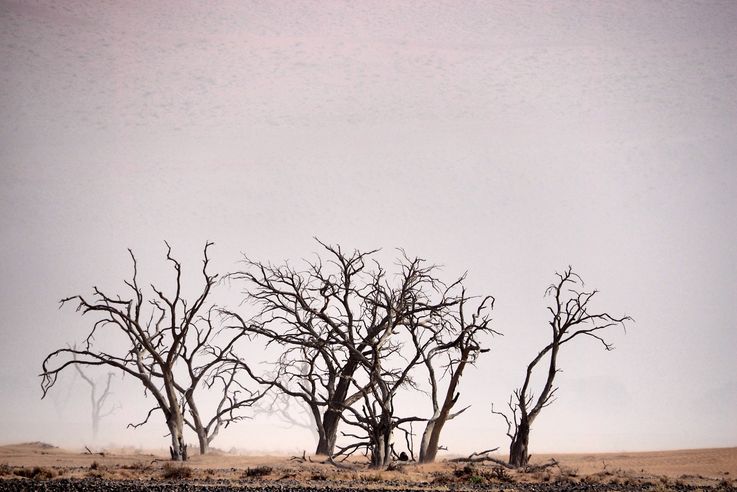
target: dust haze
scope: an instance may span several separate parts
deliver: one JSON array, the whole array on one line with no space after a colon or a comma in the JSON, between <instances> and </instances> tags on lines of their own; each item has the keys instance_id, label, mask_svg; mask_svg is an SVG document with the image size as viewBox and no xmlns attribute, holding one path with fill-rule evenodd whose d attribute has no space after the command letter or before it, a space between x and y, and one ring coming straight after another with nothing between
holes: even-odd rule
<instances>
[{"instance_id":1,"label":"dust haze","mask_svg":"<svg viewBox=\"0 0 737 492\"><path fill-rule=\"evenodd\" d=\"M464 453L507 444L504 424L490 413L491 402L502 404L519 384L526 363L549 337L544 292L556 272L572 265L598 293L601 306L633 316L637 322L611 334L612 353L585 343L561 353L558 400L534 423L534 452L645 450L737 446L737 335L733 327L737 314L737 228L733 225L737 202L737 8L733 2L513 2L355 3L163 2L107 4L80 0L57 3L1 0L0 7L0 301L1 308L0 443L43 441L66 446L168 447L160 416L138 430L125 427L144 418L152 404L133 380L114 374L96 436L91 423L89 381L67 369L46 399L40 400L41 361L51 350L83 341L91 320L57 304L61 298L98 287L119 293L132 272L127 247L136 253L142 278L173 288L164 240L182 262L184 289L195 289L204 243L210 239L213 272L238 270L243 255L278 264L310 257L321 248L312 237L350 249L380 249L390 263L398 247L441 266L444 279L467 274L469 291L494 294L493 328L504 334L490 340L491 351L463 375L460 400L471 409L448 424L442 440L450 453ZM266 409L222 431L212 446L254 453L296 453L316 446L306 413L294 405L291 423ZM213 294L216 302L237 310L243 298L238 286L223 281ZM426 394L406 393L398 402L406 413L427 414ZM85 375L104 388L108 370L89 368ZM269 358L259 346L243 353L255 363Z\"/></svg>"}]
</instances>

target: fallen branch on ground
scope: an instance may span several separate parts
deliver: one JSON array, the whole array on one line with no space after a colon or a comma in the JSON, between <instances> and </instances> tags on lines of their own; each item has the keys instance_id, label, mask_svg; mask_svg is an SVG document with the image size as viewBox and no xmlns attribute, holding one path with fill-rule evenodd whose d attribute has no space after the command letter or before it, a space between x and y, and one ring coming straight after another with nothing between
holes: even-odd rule
<instances>
[{"instance_id":1,"label":"fallen branch on ground","mask_svg":"<svg viewBox=\"0 0 737 492\"><path fill-rule=\"evenodd\" d=\"M522 471L527 473L532 472L542 471L548 468L553 467L559 466L558 460L552 458L547 462L542 464L536 465L531 465L529 464L525 466L520 468Z\"/></svg>"},{"instance_id":2,"label":"fallen branch on ground","mask_svg":"<svg viewBox=\"0 0 737 492\"><path fill-rule=\"evenodd\" d=\"M297 456L290 457L290 461L295 461L300 463L311 462L313 462L311 458L306 456L306 450L303 450L303 454L301 457Z\"/></svg>"},{"instance_id":3,"label":"fallen branch on ground","mask_svg":"<svg viewBox=\"0 0 737 492\"><path fill-rule=\"evenodd\" d=\"M329 456L326 460L321 463L324 463L331 464L340 469L353 470L359 469L358 468L358 467L351 465L334 461L333 456Z\"/></svg>"},{"instance_id":4,"label":"fallen branch on ground","mask_svg":"<svg viewBox=\"0 0 737 492\"><path fill-rule=\"evenodd\" d=\"M88 448L90 447L85 446L85 450L86 450L85 454L91 455L95 454L105 457L105 453L104 452L100 452L94 453Z\"/></svg>"},{"instance_id":5,"label":"fallen branch on ground","mask_svg":"<svg viewBox=\"0 0 737 492\"><path fill-rule=\"evenodd\" d=\"M515 469L510 465L502 460L488 456L488 454L498 450L500 448L498 447L479 452L475 452L467 457L463 458L456 458L447 461L452 462L476 463L479 462L492 462L509 469Z\"/></svg>"}]
</instances>

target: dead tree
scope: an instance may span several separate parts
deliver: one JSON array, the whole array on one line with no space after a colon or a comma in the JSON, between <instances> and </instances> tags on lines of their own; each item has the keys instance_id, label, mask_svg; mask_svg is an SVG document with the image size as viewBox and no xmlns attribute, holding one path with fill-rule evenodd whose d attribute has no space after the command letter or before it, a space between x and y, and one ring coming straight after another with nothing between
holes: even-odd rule
<instances>
[{"instance_id":1,"label":"dead tree","mask_svg":"<svg viewBox=\"0 0 737 492\"><path fill-rule=\"evenodd\" d=\"M365 354L413 314L412 310L439 309L447 300L442 300L435 306L417 304L413 307L406 302L407 297L429 274L418 259L411 260L404 256L398 261L402 269L398 289L389 288L386 271L376 262L368 266L377 251L346 253L339 247L320 243L326 253L325 263L319 255L314 261L307 261L304 269L296 269L287 263L277 266L245 259L247 270L229 275L231 279L246 282L247 299L260 307L259 323L247 322L236 312L229 312L235 325L265 341L267 345L279 345L282 353L271 375L256 374L243 360L240 365L255 379L264 384L272 385L285 394L301 400L310 410L316 424L319 438L316 453L331 456L334 452L338 428L344 411L363 397L363 388L353 386L358 368L372 365Z\"/></svg>"},{"instance_id":2,"label":"dead tree","mask_svg":"<svg viewBox=\"0 0 737 492\"><path fill-rule=\"evenodd\" d=\"M350 443L337 450L336 456L348 457L362 448L370 456L370 468L383 468L390 464L395 454L393 439L395 432L400 431L406 434L411 432L401 426L409 423L426 420L416 416L400 417L396 415L394 401L396 395L403 386L414 386L410 374L417 365L421 363L423 355L431 343L431 336L421 341L420 324L411 323L411 327L407 329L412 339L412 350L410 354L402 353L403 344L395 339L400 334L395 331L387 332L384 340L377 340L364 354L365 358L361 367L365 372L366 382L359 382L354 379L354 387L362 396L361 407L351 406L346 407L341 419L357 431L343 432L343 436L354 439ZM391 360L404 362L397 366L389 368Z\"/></svg>"},{"instance_id":3,"label":"dead tree","mask_svg":"<svg viewBox=\"0 0 737 492\"><path fill-rule=\"evenodd\" d=\"M438 319L439 329L433 330L433 346L422 351L422 360L427 370L433 411L432 417L428 419L421 440L419 456L420 463L430 463L435 460L439 446L440 435L446 423L466 411L468 406L453 412L460 395L458 388L465 367L469 364L474 364L480 354L490 351L481 347L481 337L485 334L499 334L490 327L491 320L490 315L495 299L491 296L484 297L470 314L465 311L470 300L466 295L465 289L462 289L458 304L447 308ZM439 401L440 383L435 360L444 358L446 363L442 373L450 378L442 401Z\"/></svg>"},{"instance_id":4,"label":"dead tree","mask_svg":"<svg viewBox=\"0 0 737 492\"><path fill-rule=\"evenodd\" d=\"M75 364L74 366L80 376L89 385L90 393L91 419L93 440L96 440L98 435L100 422L102 419L114 413L118 407L114 405L106 407L106 403L111 395L110 391L112 379L114 376L114 372L108 372L102 392L97 392L100 388L98 381L86 374L82 369L79 364Z\"/></svg>"},{"instance_id":5,"label":"dead tree","mask_svg":"<svg viewBox=\"0 0 737 492\"><path fill-rule=\"evenodd\" d=\"M400 289L388 295L385 291L371 301L387 310L392 302L407 307L407 314L395 328L370 345L362 360L365 382L354 381L355 389L362 394L362 405L347 408L342 420L358 431L342 434L356 440L340 448L338 453L347 456L362 448L370 455L370 466L376 468L388 466L393 458L410 459L394 452L394 434L403 432L412 460L414 456L411 426L413 422L429 421L422 417L397 415L394 402L395 397L402 388L416 389L413 372L425 363L432 375L433 401L436 405L436 413L427 425L420 454L427 459L429 446L434 446L433 453L437 451L439 435L445 422L453 417L450 412L458 397L455 393L463 368L480 349L476 336L489 328L489 319L485 312L494 300L489 297L481 302L475 314L466 320L464 308L467 301L460 278L448 287L435 277L435 266L425 266L420 259L404 263L402 276L405 280ZM451 395L441 409L437 404L437 382L432 361L439 354L451 356L448 371L454 373L449 390ZM460 360L455 360L450 354L451 349L461 349Z\"/></svg>"},{"instance_id":6,"label":"dead tree","mask_svg":"<svg viewBox=\"0 0 737 492\"><path fill-rule=\"evenodd\" d=\"M167 294L152 284L148 300L138 280L137 262L133 252L129 250L133 265L132 279L124 281L130 296L109 295L94 286L92 299L78 295L61 300L62 305L73 302L83 315L90 313L98 316L80 348L64 348L53 351L43 360L42 385L43 397L54 386L60 373L69 366L107 366L124 373L139 381L156 402L143 421L129 426L137 427L147 423L153 412L160 411L165 419L171 440L170 452L172 460L187 460L187 452L183 432L189 411L194 429L206 428L208 436L213 437L220 425L228 419L234 420L232 411L239 407L227 385L224 390L224 401L218 409L214 425L202 424L197 416L197 408L193 397L195 389L206 380L215 381L229 372L219 359L243 334L237 331L222 350L214 349L211 341L215 331L204 312L210 312L205 305L218 276L208 273L208 249L213 244L208 242L204 247L202 273L204 281L197 296L189 303L182 295L182 266L172 255L168 243L166 258L173 266L175 281L174 294ZM105 345L98 338L103 332L110 345ZM210 356L204 363L199 357L209 352Z\"/></svg>"},{"instance_id":7,"label":"dead tree","mask_svg":"<svg viewBox=\"0 0 737 492\"><path fill-rule=\"evenodd\" d=\"M511 439L509 458L509 464L514 467L522 467L527 465L529 457L528 448L531 426L543 408L553 403L558 388L554 385L555 376L560 370L558 366L558 358L560 350L563 345L580 336L590 337L600 342L608 352L614 347L601 336L601 331L616 326L625 327L625 322L631 320L630 316L615 317L606 312L591 313L590 302L598 291L594 290L590 292L583 291L584 284L581 278L569 267L562 273L556 273L558 280L547 288L545 295L552 299L551 305L547 308L550 313L551 340L532 360L527 366L522 386L513 392L508 403L509 414L492 409L492 413L501 416L507 424L507 436ZM530 388L534 368L547 357L548 358L546 379L541 392L535 397Z\"/></svg>"},{"instance_id":8,"label":"dead tree","mask_svg":"<svg viewBox=\"0 0 737 492\"><path fill-rule=\"evenodd\" d=\"M212 306L205 316L201 316L198 321L191 324L187 340L182 346L181 358L186 368L186 376L180 376L181 384L176 384L182 396L185 413L184 423L197 434L200 454L206 454L211 444L221 429L227 428L230 424L250 418L241 412L257 402L270 390L269 386L262 386L259 391L254 391L244 384L244 379L248 379L237 366L227 360L230 353L241 339L247 338L247 332L220 325L221 309ZM205 418L199 408L196 396L200 388L220 396L210 419Z\"/></svg>"}]
</instances>

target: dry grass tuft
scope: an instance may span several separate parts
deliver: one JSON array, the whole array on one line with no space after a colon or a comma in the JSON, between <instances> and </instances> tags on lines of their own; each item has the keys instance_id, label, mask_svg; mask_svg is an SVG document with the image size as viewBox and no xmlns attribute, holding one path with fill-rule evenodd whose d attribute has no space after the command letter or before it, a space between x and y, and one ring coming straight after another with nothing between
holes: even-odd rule
<instances>
[{"instance_id":1,"label":"dry grass tuft","mask_svg":"<svg viewBox=\"0 0 737 492\"><path fill-rule=\"evenodd\" d=\"M273 472L273 468L269 466L258 466L253 468L247 468L243 476L248 478L261 477L269 475Z\"/></svg>"},{"instance_id":2,"label":"dry grass tuft","mask_svg":"<svg viewBox=\"0 0 737 492\"><path fill-rule=\"evenodd\" d=\"M310 476L310 480L315 481L326 481L330 478L327 475L321 472L315 472Z\"/></svg>"},{"instance_id":3,"label":"dry grass tuft","mask_svg":"<svg viewBox=\"0 0 737 492\"><path fill-rule=\"evenodd\" d=\"M23 467L14 469L13 472L16 476L38 480L47 480L52 478L56 476L55 470L45 467L35 466L32 468L27 468Z\"/></svg>"},{"instance_id":4,"label":"dry grass tuft","mask_svg":"<svg viewBox=\"0 0 737 492\"><path fill-rule=\"evenodd\" d=\"M142 461L137 461L135 462L121 465L120 468L127 470L142 471L146 471L150 468L150 464L145 463Z\"/></svg>"},{"instance_id":5,"label":"dry grass tuft","mask_svg":"<svg viewBox=\"0 0 737 492\"><path fill-rule=\"evenodd\" d=\"M383 472L377 472L375 473L367 474L363 475L359 475L359 480L370 483L376 483L383 482L385 479L382 473Z\"/></svg>"},{"instance_id":6,"label":"dry grass tuft","mask_svg":"<svg viewBox=\"0 0 737 492\"><path fill-rule=\"evenodd\" d=\"M191 478L193 473L191 468L184 465L180 465L171 463L166 463L162 468L162 475L164 479L168 479L179 480Z\"/></svg>"}]
</instances>

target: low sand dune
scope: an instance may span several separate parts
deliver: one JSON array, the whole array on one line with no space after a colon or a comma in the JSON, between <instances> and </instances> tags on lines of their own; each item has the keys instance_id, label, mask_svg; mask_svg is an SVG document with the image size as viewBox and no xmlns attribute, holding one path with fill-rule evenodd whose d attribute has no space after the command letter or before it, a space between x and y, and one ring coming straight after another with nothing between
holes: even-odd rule
<instances>
[{"instance_id":1,"label":"low sand dune","mask_svg":"<svg viewBox=\"0 0 737 492\"><path fill-rule=\"evenodd\" d=\"M564 466L576 468L583 474L592 474L606 470L612 471L619 469L636 473L646 473L652 475L663 475L673 477L679 477L683 475L701 475L715 478L725 476L737 478L737 448L716 448L708 449L621 453L575 454L555 454L541 455L533 457L533 461L542 462L550 458L555 458Z\"/></svg>"}]
</instances>

